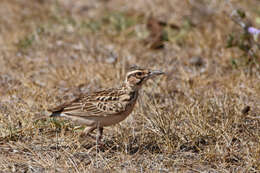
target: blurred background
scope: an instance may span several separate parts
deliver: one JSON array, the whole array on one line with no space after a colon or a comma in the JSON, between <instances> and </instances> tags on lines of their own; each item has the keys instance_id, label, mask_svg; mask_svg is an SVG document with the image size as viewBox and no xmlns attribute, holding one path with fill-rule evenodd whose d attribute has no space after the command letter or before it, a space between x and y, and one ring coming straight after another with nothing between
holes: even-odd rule
<instances>
[{"instance_id":1,"label":"blurred background","mask_svg":"<svg viewBox=\"0 0 260 173\"><path fill-rule=\"evenodd\" d=\"M0 7L0 167L3 172L81 172L97 171L153 172L256 172L260 171L260 65L259 51L260 7L260 0L152 0L76 0L1 0ZM137 106L131 116L118 125L105 129L104 150L96 151L95 142L78 138L75 124L62 120L44 120L37 122L33 121L49 107L57 105L73 98L79 94L99 89L120 86L128 68L134 64L148 68L166 71L166 76L148 82L142 91ZM255 34L249 32L250 26L256 30Z\"/></svg>"}]
</instances>

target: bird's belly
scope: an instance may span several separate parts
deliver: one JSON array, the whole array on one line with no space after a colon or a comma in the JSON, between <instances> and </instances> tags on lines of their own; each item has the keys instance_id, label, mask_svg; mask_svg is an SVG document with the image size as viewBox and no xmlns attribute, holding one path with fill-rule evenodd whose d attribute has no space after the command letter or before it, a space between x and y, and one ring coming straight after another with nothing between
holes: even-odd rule
<instances>
[{"instance_id":1,"label":"bird's belly","mask_svg":"<svg viewBox=\"0 0 260 173\"><path fill-rule=\"evenodd\" d=\"M97 122L100 123L100 126L108 126L116 124L124 120L129 114L130 113L126 113L126 114L115 115L103 117Z\"/></svg>"},{"instance_id":2,"label":"bird's belly","mask_svg":"<svg viewBox=\"0 0 260 173\"><path fill-rule=\"evenodd\" d=\"M113 125L118 123L124 120L130 113L130 111L128 111L126 112L114 115L100 116L99 117L97 116L87 117L87 116L83 118L84 117L69 116L65 116L67 115L63 116L66 117L74 121L75 123L84 125L89 126L98 126L100 127Z\"/></svg>"},{"instance_id":3,"label":"bird's belly","mask_svg":"<svg viewBox=\"0 0 260 173\"><path fill-rule=\"evenodd\" d=\"M68 116L65 114L61 115L68 118L72 120L78 124L80 124L88 126L95 126L100 127L113 125L118 123L124 120L132 111L134 107L134 104L128 106L131 106L125 112L121 112L117 114L102 116L85 116L81 117L77 116Z\"/></svg>"}]
</instances>

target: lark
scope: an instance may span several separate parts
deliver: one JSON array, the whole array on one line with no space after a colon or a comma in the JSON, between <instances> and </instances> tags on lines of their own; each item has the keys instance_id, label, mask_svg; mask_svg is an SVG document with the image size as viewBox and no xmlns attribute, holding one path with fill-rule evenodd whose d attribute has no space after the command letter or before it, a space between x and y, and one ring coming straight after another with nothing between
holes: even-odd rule
<instances>
[{"instance_id":1,"label":"lark","mask_svg":"<svg viewBox=\"0 0 260 173\"><path fill-rule=\"evenodd\" d=\"M97 128L97 138L99 142L102 139L103 129L106 126L110 126L118 123L122 121L127 118L130 113L132 112L137 100L139 91L144 83L149 79L156 76L164 74L162 71L156 70L151 70L138 67L134 66L129 70L121 87L102 90L82 95L75 99L71 102L61 105L53 109L49 109L50 117L65 117L75 122L86 126L81 135L84 136L92 136L89 134Z\"/></svg>"}]
</instances>

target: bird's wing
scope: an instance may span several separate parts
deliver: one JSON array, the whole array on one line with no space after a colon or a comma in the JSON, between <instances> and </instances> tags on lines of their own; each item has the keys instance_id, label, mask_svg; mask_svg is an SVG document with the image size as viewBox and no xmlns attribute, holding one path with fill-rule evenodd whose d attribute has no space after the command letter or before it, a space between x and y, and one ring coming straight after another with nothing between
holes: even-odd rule
<instances>
[{"instance_id":1,"label":"bird's wing","mask_svg":"<svg viewBox=\"0 0 260 173\"><path fill-rule=\"evenodd\" d=\"M74 102L76 102L81 98L78 97L72 100L73 101L66 102L58 106L49 108L47 111L55 113L53 112L60 112L64 110L64 108L70 105Z\"/></svg>"},{"instance_id":2,"label":"bird's wing","mask_svg":"<svg viewBox=\"0 0 260 173\"><path fill-rule=\"evenodd\" d=\"M86 95L82 97L76 99L69 103L66 103L58 107L53 109L48 109L54 114L52 115L60 114L62 113L70 116L87 117L94 117L107 116L115 114L122 112L126 109L126 104L122 103L119 101L119 97L120 93L118 95L118 92L114 92L114 93L108 90L106 91L102 91L96 92L90 95Z\"/></svg>"}]
</instances>

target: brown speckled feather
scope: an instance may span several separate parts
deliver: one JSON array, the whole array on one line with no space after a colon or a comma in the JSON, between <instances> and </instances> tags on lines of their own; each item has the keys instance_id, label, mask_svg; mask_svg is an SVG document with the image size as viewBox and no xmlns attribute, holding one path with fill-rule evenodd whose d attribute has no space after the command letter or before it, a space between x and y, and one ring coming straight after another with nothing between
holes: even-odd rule
<instances>
[{"instance_id":1,"label":"brown speckled feather","mask_svg":"<svg viewBox=\"0 0 260 173\"><path fill-rule=\"evenodd\" d=\"M52 109L47 110L51 112L52 112L54 117L55 115L62 113L71 116L85 117L102 116L107 116L120 113L120 112L124 112L128 106L131 106L131 100L132 98L134 102L137 98L137 92L125 92L127 91L121 88L117 88L119 89L110 89L99 91L86 95L79 97L68 103L64 103L64 104Z\"/></svg>"}]
</instances>

